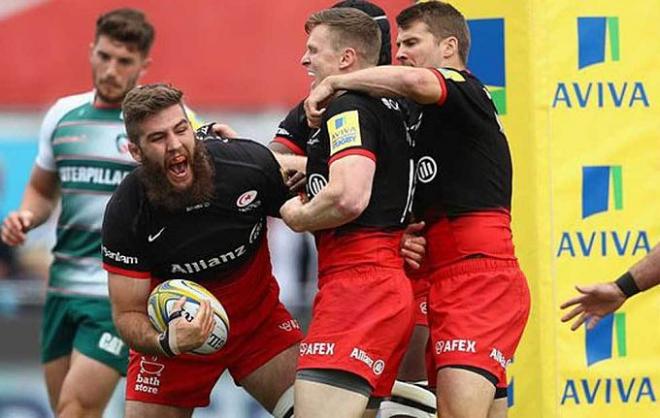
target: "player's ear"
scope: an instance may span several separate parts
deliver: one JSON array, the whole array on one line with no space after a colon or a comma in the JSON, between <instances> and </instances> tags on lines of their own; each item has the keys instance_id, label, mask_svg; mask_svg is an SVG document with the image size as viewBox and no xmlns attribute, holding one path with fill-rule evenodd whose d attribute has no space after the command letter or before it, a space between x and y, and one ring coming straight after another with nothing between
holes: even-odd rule
<instances>
[{"instance_id":1,"label":"player's ear","mask_svg":"<svg viewBox=\"0 0 660 418\"><path fill-rule=\"evenodd\" d=\"M88 58L91 64L93 58L94 50L96 43L94 42L89 44L89 53Z\"/></svg>"},{"instance_id":2,"label":"player's ear","mask_svg":"<svg viewBox=\"0 0 660 418\"><path fill-rule=\"evenodd\" d=\"M444 59L446 59L459 54L458 43L458 39L454 36L450 36L442 40L441 45L442 55Z\"/></svg>"},{"instance_id":3,"label":"player's ear","mask_svg":"<svg viewBox=\"0 0 660 418\"><path fill-rule=\"evenodd\" d=\"M343 70L344 69L352 65L356 62L358 58L357 53L354 48L345 48L341 55L339 64L339 68Z\"/></svg>"},{"instance_id":4,"label":"player's ear","mask_svg":"<svg viewBox=\"0 0 660 418\"><path fill-rule=\"evenodd\" d=\"M143 77L146 73L152 62L152 58L150 57L144 57L141 66L139 78Z\"/></svg>"},{"instance_id":5,"label":"player's ear","mask_svg":"<svg viewBox=\"0 0 660 418\"><path fill-rule=\"evenodd\" d=\"M139 146L131 140L128 144L128 149L131 155L136 162L141 163L143 159L143 155L141 150Z\"/></svg>"}]
</instances>

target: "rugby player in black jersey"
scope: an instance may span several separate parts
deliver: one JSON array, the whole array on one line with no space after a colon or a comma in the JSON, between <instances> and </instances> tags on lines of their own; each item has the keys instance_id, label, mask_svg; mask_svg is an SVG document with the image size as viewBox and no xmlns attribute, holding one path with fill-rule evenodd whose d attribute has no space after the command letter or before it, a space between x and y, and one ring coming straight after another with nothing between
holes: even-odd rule
<instances>
[{"instance_id":1,"label":"rugby player in black jersey","mask_svg":"<svg viewBox=\"0 0 660 418\"><path fill-rule=\"evenodd\" d=\"M127 381L126 417L190 417L195 407L208 405L211 389L224 370L229 370L235 381L276 417L291 417L293 402L293 386L299 342L302 336L298 325L279 300L279 288L272 274L266 235L266 216L276 216L288 193L277 162L269 150L253 141L237 139L229 141L213 137L197 141L184 109L180 90L162 84L134 88L124 100L123 111L130 152L141 165L124 179L107 206L103 226L103 262L109 276L109 290L117 329L131 349ZM227 344L215 354L200 356L187 353L203 343L211 332L212 316L208 303L203 302L198 315L191 323L180 317L169 322L167 332L159 335L150 324L147 314L147 299L151 289L160 282L169 279L187 279L201 283L223 303L232 324Z\"/></svg>"},{"instance_id":2,"label":"rugby player in black jersey","mask_svg":"<svg viewBox=\"0 0 660 418\"><path fill-rule=\"evenodd\" d=\"M305 105L308 116L313 122L325 117L318 107L338 90L355 89L377 96L400 96L410 98L421 105L421 118L416 136L417 184L414 209L417 217L427 222L427 266L431 283L428 306L435 370L430 371L430 377L437 377L438 413L444 418L493 418L506 416L506 369L519 342L529 314L530 298L526 279L519 267L515 256L510 225L512 167L508 144L489 93L480 81L465 68L470 39L465 18L451 5L440 2L429 2L412 6L402 11L397 18L399 29L397 59L407 66L381 67L327 78L312 91Z\"/></svg>"},{"instance_id":3,"label":"rugby player in black jersey","mask_svg":"<svg viewBox=\"0 0 660 418\"><path fill-rule=\"evenodd\" d=\"M424 240L418 237L403 241L411 248L401 248L406 257L406 261L413 266L408 275L413 278L412 283L415 296L416 313L414 330L407 350L401 365L393 391L393 398L382 403L380 414L383 418L394 416L421 416L425 418L433 416L435 401L433 394L422 388L426 383L425 350L429 336L426 309L428 289L427 277L414 274L414 270L423 253ZM315 141L314 136L318 134L318 129L312 128L308 125L305 113L303 100L291 110L280 123L273 139L267 147L279 154L293 154L303 156L307 156L307 141ZM390 25L384 10L376 4L363 0L346 0L334 4L332 8L351 7L367 13L377 23L381 33L381 43L377 65L391 65L391 44ZM304 172L290 172L288 183L295 191L302 180L304 186ZM422 228L418 225L413 225L410 232L415 232ZM227 134L226 130L218 133Z\"/></svg>"},{"instance_id":4,"label":"rugby player in black jersey","mask_svg":"<svg viewBox=\"0 0 660 418\"><path fill-rule=\"evenodd\" d=\"M282 153L291 153L299 155L306 155L306 143L317 130L308 125L304 109L304 100L289 111L289 112L279 125L274 138L269 145L269 148L275 152ZM378 65L387 65L391 63L391 54L390 25L384 10L377 5L365 0L344 0L333 5L332 8L350 7L363 11L374 19L378 25L381 32L381 44L379 55Z\"/></svg>"},{"instance_id":5,"label":"rugby player in black jersey","mask_svg":"<svg viewBox=\"0 0 660 418\"><path fill-rule=\"evenodd\" d=\"M314 302L311 325L301 345L295 389L295 414L305 417L359 417L369 405L371 414L375 414L375 404L368 405L369 398L378 399L389 395L414 324L413 291L403 269L403 260L399 252L399 243L407 220L408 206L411 201L413 168L409 143L403 115L396 101L372 98L366 95L348 92L333 99L326 113L319 134L307 142L307 199L295 198L289 200L281 209L282 218L295 231L315 231L319 257L319 291ZM318 81L329 75L346 72L377 65L380 47L380 32L376 23L365 13L351 8L334 8L315 13L306 21L305 29L309 35L302 63Z\"/></svg>"}]
</instances>

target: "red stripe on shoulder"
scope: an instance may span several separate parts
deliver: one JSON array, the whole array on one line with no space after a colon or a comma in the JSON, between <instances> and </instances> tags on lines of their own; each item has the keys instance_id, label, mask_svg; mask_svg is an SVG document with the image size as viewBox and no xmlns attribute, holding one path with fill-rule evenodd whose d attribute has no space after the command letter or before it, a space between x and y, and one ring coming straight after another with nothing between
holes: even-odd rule
<instances>
[{"instance_id":1,"label":"red stripe on shoulder","mask_svg":"<svg viewBox=\"0 0 660 418\"><path fill-rule=\"evenodd\" d=\"M446 100L447 94L446 82L444 77L440 71L436 68L429 68L439 81L441 89L441 93L440 97L437 102L437 106L442 106Z\"/></svg>"},{"instance_id":2,"label":"red stripe on shoulder","mask_svg":"<svg viewBox=\"0 0 660 418\"><path fill-rule=\"evenodd\" d=\"M133 270L129 270L118 267L105 263L103 263L103 268L110 273L117 274L133 278L140 279L151 279L151 273L149 272L137 271Z\"/></svg>"},{"instance_id":3,"label":"red stripe on shoulder","mask_svg":"<svg viewBox=\"0 0 660 418\"><path fill-rule=\"evenodd\" d=\"M298 155L305 156L306 152L295 143L289 139L281 136L277 136L270 142L276 142L285 146L295 154Z\"/></svg>"},{"instance_id":4,"label":"red stripe on shoulder","mask_svg":"<svg viewBox=\"0 0 660 418\"><path fill-rule=\"evenodd\" d=\"M374 153L366 149L362 148L351 148L353 149L348 149L340 152L331 157L328 162L328 166L332 164L335 161L344 157L351 155L358 155L366 157L376 162L376 157Z\"/></svg>"}]
</instances>

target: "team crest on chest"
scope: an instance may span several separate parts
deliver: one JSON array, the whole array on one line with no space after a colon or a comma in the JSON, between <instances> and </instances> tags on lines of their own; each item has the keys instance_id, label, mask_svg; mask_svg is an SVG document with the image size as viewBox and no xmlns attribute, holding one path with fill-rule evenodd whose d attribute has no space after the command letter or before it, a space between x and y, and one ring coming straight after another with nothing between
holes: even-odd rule
<instances>
[{"instance_id":1,"label":"team crest on chest","mask_svg":"<svg viewBox=\"0 0 660 418\"><path fill-rule=\"evenodd\" d=\"M120 133L122 134L118 134L115 140L117 149L121 154L125 154L129 152L129 148L128 147L129 141L128 136L124 133Z\"/></svg>"},{"instance_id":2,"label":"team crest on chest","mask_svg":"<svg viewBox=\"0 0 660 418\"><path fill-rule=\"evenodd\" d=\"M257 199L258 192L255 190L249 190L240 195L237 199L236 204L240 212L247 212L253 210L257 208L261 205L261 201Z\"/></svg>"}]
</instances>

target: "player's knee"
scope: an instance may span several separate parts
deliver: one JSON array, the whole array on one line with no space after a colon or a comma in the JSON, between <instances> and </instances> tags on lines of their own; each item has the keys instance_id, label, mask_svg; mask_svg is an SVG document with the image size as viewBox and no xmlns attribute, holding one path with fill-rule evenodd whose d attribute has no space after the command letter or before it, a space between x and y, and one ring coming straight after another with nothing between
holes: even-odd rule
<instances>
[{"instance_id":1,"label":"player's knee","mask_svg":"<svg viewBox=\"0 0 660 418\"><path fill-rule=\"evenodd\" d=\"M413 384L396 381L392 390L392 395L390 399L382 403L380 407L380 418L406 417L413 418L436 418L436 399L435 395L425 388Z\"/></svg>"},{"instance_id":2,"label":"player's knee","mask_svg":"<svg viewBox=\"0 0 660 418\"><path fill-rule=\"evenodd\" d=\"M103 409L105 408L105 404L98 405L89 399L84 399L84 397L72 395L67 396L64 394L57 403L56 414L58 418L101 418L103 415Z\"/></svg>"},{"instance_id":3,"label":"player's knee","mask_svg":"<svg viewBox=\"0 0 660 418\"><path fill-rule=\"evenodd\" d=\"M275 418L292 418L294 415L294 388L295 387L291 386L283 393L273 409L272 414Z\"/></svg>"},{"instance_id":4,"label":"player's knee","mask_svg":"<svg viewBox=\"0 0 660 418\"><path fill-rule=\"evenodd\" d=\"M102 416L103 407L101 406L88 404L77 398L68 398L64 399L60 399L57 405L56 412L56 416L59 418L101 418Z\"/></svg>"}]
</instances>

